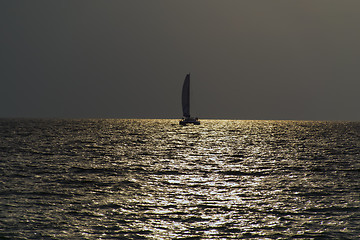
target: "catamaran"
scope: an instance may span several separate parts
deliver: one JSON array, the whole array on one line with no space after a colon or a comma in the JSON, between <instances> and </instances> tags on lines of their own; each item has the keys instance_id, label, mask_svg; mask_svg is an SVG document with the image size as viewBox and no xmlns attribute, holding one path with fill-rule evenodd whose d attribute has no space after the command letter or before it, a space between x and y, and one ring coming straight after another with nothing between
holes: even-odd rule
<instances>
[{"instance_id":1,"label":"catamaran","mask_svg":"<svg viewBox=\"0 0 360 240\"><path fill-rule=\"evenodd\" d=\"M200 125L200 120L199 122L198 118L194 118L190 116L190 74L187 74L184 81L182 91L182 104L183 116L182 120L180 120L179 124L181 125L192 124L196 125Z\"/></svg>"}]
</instances>

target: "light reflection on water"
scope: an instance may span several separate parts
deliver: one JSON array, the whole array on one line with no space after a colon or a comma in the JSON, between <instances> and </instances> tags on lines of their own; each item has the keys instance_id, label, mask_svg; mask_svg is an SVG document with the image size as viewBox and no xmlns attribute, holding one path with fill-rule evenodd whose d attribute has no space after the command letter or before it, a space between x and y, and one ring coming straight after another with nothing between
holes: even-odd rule
<instances>
[{"instance_id":1,"label":"light reflection on water","mask_svg":"<svg viewBox=\"0 0 360 240\"><path fill-rule=\"evenodd\" d=\"M2 141L1 162L1 208L4 212L1 222L0 238L50 238L54 239L71 238L96 239L100 238L159 239L197 237L202 239L273 238L349 238L356 239L360 233L360 186L359 182L360 158L360 122L250 121L203 120L200 126L179 126L176 120L0 120Z\"/></svg>"}]
</instances>

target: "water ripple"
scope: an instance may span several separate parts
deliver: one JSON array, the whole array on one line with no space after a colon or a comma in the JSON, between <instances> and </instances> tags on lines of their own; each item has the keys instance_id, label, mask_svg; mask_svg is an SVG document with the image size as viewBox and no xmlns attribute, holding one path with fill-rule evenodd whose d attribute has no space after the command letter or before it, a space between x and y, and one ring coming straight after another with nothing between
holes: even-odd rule
<instances>
[{"instance_id":1,"label":"water ripple","mask_svg":"<svg viewBox=\"0 0 360 240\"><path fill-rule=\"evenodd\" d=\"M258 238L265 239L357 239L360 235L360 184L360 122L258 121L204 120L200 126L179 126L175 120L12 120L1 119L0 124L1 143L0 148L0 190L2 214L0 218L0 238L7 239L224 239Z\"/></svg>"}]
</instances>

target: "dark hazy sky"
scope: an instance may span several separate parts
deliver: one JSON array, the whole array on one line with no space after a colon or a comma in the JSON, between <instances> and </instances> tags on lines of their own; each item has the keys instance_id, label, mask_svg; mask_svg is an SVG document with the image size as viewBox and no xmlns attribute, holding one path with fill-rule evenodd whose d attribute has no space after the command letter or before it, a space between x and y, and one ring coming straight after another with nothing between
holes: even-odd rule
<instances>
[{"instance_id":1,"label":"dark hazy sky","mask_svg":"<svg viewBox=\"0 0 360 240\"><path fill-rule=\"evenodd\" d=\"M360 120L360 0L336 0L189 0L174 1L164 0L116 0L98 1L37 0L29 1L0 1L0 117L119 118L181 118L181 84L187 72L192 72L192 114L202 118L270 119L343 120Z\"/></svg>"}]
</instances>

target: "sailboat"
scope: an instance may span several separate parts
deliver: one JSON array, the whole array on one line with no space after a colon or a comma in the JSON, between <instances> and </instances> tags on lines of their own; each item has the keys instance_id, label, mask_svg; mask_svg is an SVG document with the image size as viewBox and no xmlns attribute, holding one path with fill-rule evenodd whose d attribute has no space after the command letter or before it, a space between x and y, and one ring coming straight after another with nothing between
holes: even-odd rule
<instances>
[{"instance_id":1,"label":"sailboat","mask_svg":"<svg viewBox=\"0 0 360 240\"><path fill-rule=\"evenodd\" d=\"M200 120L199 122L198 118L192 118L190 115L190 74L187 74L184 81L182 91L182 104L183 116L182 120L180 120L179 124L182 125L192 124L196 125L200 125Z\"/></svg>"}]
</instances>

